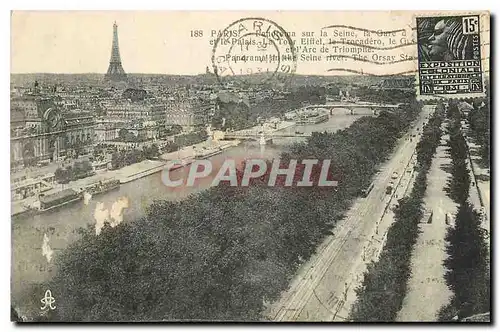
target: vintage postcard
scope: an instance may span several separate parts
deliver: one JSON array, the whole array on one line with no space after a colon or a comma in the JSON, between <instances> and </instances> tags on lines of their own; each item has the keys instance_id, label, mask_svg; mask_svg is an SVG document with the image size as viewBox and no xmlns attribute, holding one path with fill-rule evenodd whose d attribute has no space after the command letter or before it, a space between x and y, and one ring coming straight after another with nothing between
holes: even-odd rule
<instances>
[{"instance_id":1,"label":"vintage postcard","mask_svg":"<svg viewBox=\"0 0 500 332\"><path fill-rule=\"evenodd\" d=\"M360 11L253 11L12 11L11 20L10 153L12 263L11 268L11 321L21 322L490 322L491 292L490 251L490 12Z\"/></svg>"}]
</instances>

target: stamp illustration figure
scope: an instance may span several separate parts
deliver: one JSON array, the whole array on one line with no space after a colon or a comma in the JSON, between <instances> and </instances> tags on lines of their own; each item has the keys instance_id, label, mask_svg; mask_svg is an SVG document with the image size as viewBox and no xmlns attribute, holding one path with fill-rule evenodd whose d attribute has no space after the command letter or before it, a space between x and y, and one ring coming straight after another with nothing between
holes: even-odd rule
<instances>
[{"instance_id":1,"label":"stamp illustration figure","mask_svg":"<svg viewBox=\"0 0 500 332\"><path fill-rule=\"evenodd\" d=\"M461 18L452 17L454 18L426 18L418 23L418 27L419 37L418 42L420 54L419 61L442 61L465 60L479 60L478 53L474 53L473 45L474 35L464 33L463 23ZM477 17L474 17L472 28L477 34L479 33Z\"/></svg>"}]
</instances>

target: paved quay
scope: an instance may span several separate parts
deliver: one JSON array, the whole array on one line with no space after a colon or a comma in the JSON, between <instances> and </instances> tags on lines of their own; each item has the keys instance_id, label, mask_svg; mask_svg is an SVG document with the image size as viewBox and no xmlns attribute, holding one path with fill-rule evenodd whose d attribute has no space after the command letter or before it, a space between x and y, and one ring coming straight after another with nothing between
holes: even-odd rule
<instances>
[{"instance_id":1,"label":"paved quay","mask_svg":"<svg viewBox=\"0 0 500 332\"><path fill-rule=\"evenodd\" d=\"M419 227L421 232L419 235L412 254L411 265L411 275L408 281L407 293L403 301L402 308L398 314L397 321L404 322L429 322L436 321L439 310L448 303L453 293L448 287L444 277L446 269L443 263L447 256L445 236L450 225L445 224L446 214L454 215L457 209L457 205L452 199L448 197L444 189L451 175L442 169L452 162L447 151L446 141L450 138L446 133L441 140L441 144L437 149L428 174L428 185L424 199L424 208L428 211L433 212L432 223L421 221Z\"/></svg>"},{"instance_id":2,"label":"paved quay","mask_svg":"<svg viewBox=\"0 0 500 332\"><path fill-rule=\"evenodd\" d=\"M472 173L472 184L470 190L471 201L478 211L484 210L484 217L482 220L482 226L489 234L490 230L490 181L490 175L489 168L481 165L480 161L481 157L474 155L473 151L478 150L480 146L472 142L469 137L465 136L465 137L469 151L468 166Z\"/></svg>"}]
</instances>

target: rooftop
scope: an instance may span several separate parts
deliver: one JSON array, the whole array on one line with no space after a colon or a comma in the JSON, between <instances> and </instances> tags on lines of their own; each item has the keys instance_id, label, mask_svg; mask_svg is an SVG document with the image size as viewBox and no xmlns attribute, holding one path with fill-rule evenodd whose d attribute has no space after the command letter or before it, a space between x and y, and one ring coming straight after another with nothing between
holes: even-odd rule
<instances>
[{"instance_id":1,"label":"rooftop","mask_svg":"<svg viewBox=\"0 0 500 332\"><path fill-rule=\"evenodd\" d=\"M92 116L91 112L87 111L79 110L80 109L77 109L73 110L67 111L63 113L65 119L72 119L79 118L90 117Z\"/></svg>"}]
</instances>

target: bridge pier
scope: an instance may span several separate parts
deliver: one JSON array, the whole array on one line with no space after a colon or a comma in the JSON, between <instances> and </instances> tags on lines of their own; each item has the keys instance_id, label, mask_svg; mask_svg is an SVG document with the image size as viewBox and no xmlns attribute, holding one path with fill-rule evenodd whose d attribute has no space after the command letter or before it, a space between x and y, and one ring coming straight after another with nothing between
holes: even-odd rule
<instances>
[{"instance_id":1,"label":"bridge pier","mask_svg":"<svg viewBox=\"0 0 500 332\"><path fill-rule=\"evenodd\" d=\"M262 146L268 144L273 144L273 139L271 138L267 138L263 136L261 136L259 140L259 144Z\"/></svg>"},{"instance_id":2,"label":"bridge pier","mask_svg":"<svg viewBox=\"0 0 500 332\"><path fill-rule=\"evenodd\" d=\"M259 144L262 146L267 144L265 136L262 134L260 135Z\"/></svg>"}]
</instances>

